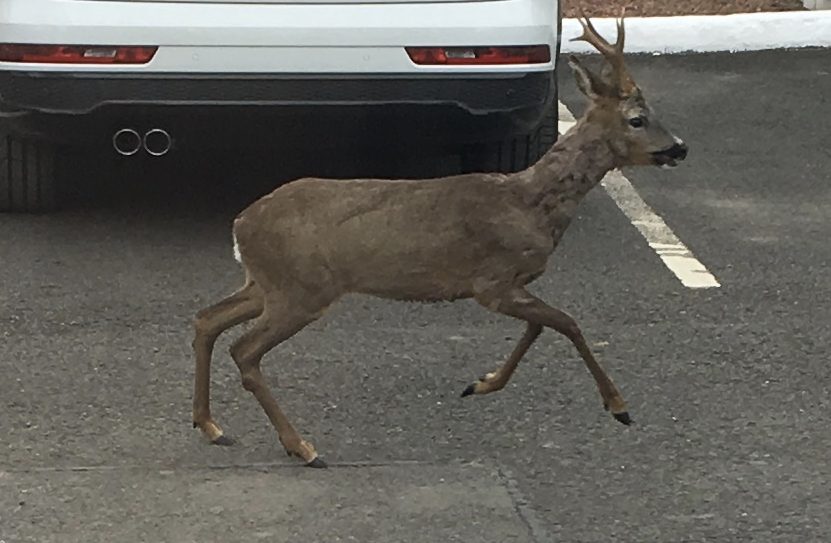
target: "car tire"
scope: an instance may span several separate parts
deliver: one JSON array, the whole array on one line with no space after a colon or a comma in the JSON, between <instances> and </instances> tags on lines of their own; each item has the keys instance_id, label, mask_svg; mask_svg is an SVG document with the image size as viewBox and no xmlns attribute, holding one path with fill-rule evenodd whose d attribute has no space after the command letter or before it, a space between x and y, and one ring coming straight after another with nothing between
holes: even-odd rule
<instances>
[{"instance_id":1,"label":"car tire","mask_svg":"<svg viewBox=\"0 0 831 543\"><path fill-rule=\"evenodd\" d=\"M0 133L0 212L26 212L33 213L54 211L58 205L58 181L56 173L57 149L55 145L41 141L24 139L13 135Z\"/></svg>"},{"instance_id":2,"label":"car tire","mask_svg":"<svg viewBox=\"0 0 831 543\"><path fill-rule=\"evenodd\" d=\"M461 165L464 173L485 172L493 172L510 173L524 170L538 161L557 141L558 130L557 101L555 98L546 109L542 119L538 125L531 133L521 135L501 142L488 142L475 144L463 150L461 156Z\"/></svg>"}]
</instances>

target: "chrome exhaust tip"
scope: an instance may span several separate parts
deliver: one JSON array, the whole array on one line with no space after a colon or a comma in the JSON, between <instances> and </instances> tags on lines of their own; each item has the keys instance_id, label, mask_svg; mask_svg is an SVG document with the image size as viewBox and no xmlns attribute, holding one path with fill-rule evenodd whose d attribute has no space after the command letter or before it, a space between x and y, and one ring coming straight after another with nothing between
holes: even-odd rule
<instances>
[{"instance_id":1,"label":"chrome exhaust tip","mask_svg":"<svg viewBox=\"0 0 831 543\"><path fill-rule=\"evenodd\" d=\"M137 153L142 148L142 139L138 132L129 128L124 128L115 132L112 138L113 149L123 156L131 156Z\"/></svg>"},{"instance_id":2,"label":"chrome exhaust tip","mask_svg":"<svg viewBox=\"0 0 831 543\"><path fill-rule=\"evenodd\" d=\"M172 146L172 138L168 132L159 128L148 130L143 138L143 146L146 152L152 156L158 157L166 155L170 150Z\"/></svg>"}]
</instances>

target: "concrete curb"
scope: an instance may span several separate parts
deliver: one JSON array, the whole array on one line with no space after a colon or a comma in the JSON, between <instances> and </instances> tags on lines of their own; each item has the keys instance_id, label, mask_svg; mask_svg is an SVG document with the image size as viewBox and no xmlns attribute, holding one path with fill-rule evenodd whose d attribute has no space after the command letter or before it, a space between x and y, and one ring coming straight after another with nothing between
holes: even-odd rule
<instances>
[{"instance_id":1,"label":"concrete curb","mask_svg":"<svg viewBox=\"0 0 831 543\"><path fill-rule=\"evenodd\" d=\"M626 18L626 53L645 53L662 54L692 52L749 51L786 48L821 47L831 47L831 11L800 11L698 16L646 17ZM580 35L582 31L579 22L575 19L568 18L563 20L561 51L565 53L596 53L594 49L585 42L573 42L569 40ZM592 18L592 22L602 34L612 39L616 34L614 18Z\"/></svg>"}]
</instances>

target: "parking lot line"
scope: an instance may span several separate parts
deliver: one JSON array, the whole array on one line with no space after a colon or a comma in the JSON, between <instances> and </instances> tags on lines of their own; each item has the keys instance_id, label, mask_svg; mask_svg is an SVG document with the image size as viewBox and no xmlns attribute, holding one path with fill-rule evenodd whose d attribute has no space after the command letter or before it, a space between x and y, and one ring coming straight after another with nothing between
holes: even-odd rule
<instances>
[{"instance_id":1,"label":"parking lot line","mask_svg":"<svg viewBox=\"0 0 831 543\"><path fill-rule=\"evenodd\" d=\"M601 183L604 188L627 217L643 236L651 248L657 253L668 269L674 273L684 286L695 289L720 287L719 282L680 240L667 225L664 220L647 205L627 178L618 169L608 173ZM561 101L559 107L559 132L564 133L575 124L575 117Z\"/></svg>"}]
</instances>

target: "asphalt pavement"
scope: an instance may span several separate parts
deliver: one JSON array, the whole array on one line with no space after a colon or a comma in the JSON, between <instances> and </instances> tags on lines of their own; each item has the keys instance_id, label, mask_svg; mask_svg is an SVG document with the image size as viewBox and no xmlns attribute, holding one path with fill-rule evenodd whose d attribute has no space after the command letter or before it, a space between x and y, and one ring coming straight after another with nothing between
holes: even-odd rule
<instances>
[{"instance_id":1,"label":"asphalt pavement","mask_svg":"<svg viewBox=\"0 0 831 543\"><path fill-rule=\"evenodd\" d=\"M589 194L544 275L531 290L574 316L629 403L635 426L621 426L603 410L590 375L567 340L547 331L525 358L506 390L488 396L460 398L468 382L501 363L523 331L521 324L485 311L473 302L409 305L353 295L265 358L264 370L287 414L330 463L331 470L307 470L285 455L256 401L243 389L226 349L238 330L221 337L216 349L212 391L214 415L238 444L232 447L209 446L191 426L192 314L237 287L243 278L231 255L230 220L263 189L307 170L345 176L361 165L322 156L282 157L244 169L246 157L216 165L168 161L140 168L124 161L115 172L95 174L94 159L77 162L78 196L69 210L52 216L0 215L0 541L5 543L310 541L411 542L826 542L831 540L831 370L828 363L831 236L831 50L803 51L632 58L631 69L663 121L690 144L690 157L677 170L631 169L624 171L641 196L720 282L721 288L698 290L683 287L601 187ZM579 114L583 105L567 73L562 73L562 101ZM430 162L393 163L417 176Z\"/></svg>"}]
</instances>

